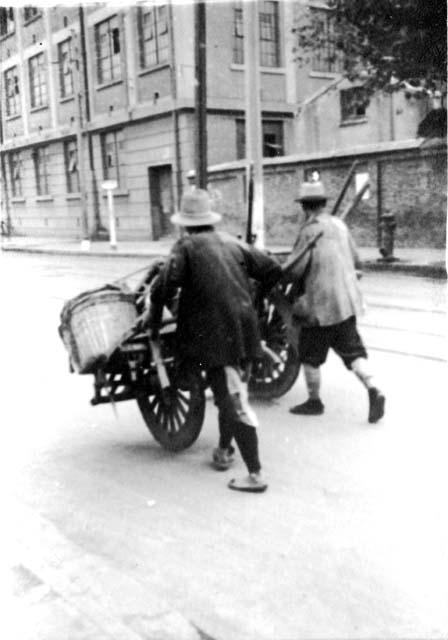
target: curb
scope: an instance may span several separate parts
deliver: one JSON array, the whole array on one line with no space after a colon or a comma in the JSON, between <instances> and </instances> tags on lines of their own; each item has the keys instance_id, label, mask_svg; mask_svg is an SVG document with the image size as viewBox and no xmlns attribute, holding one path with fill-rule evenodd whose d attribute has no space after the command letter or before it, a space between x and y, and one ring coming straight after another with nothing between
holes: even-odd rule
<instances>
[{"instance_id":1,"label":"curb","mask_svg":"<svg viewBox=\"0 0 448 640\"><path fill-rule=\"evenodd\" d=\"M447 280L447 270L445 264L441 262L425 264L418 264L403 260L398 260L395 262L383 262L375 260L368 260L363 262L364 271L401 273L416 276ZM168 255L168 251L149 251L142 253L111 251L100 252L95 250L91 251L57 249L34 247L28 247L6 246L4 245L0 248L5 252L12 252L34 254L59 255L67 255L80 257L111 258L152 258L162 258ZM290 252L278 251L273 251L273 254L277 256L280 260L288 255Z\"/></svg>"},{"instance_id":2,"label":"curb","mask_svg":"<svg viewBox=\"0 0 448 640\"><path fill-rule=\"evenodd\" d=\"M375 272L384 272L401 273L415 276L447 280L447 270L444 262L440 261L432 263L420 264L400 259L394 262L389 262L378 260L362 260L362 267L364 271ZM274 251L273 254L281 261L287 258L290 252L280 251Z\"/></svg>"},{"instance_id":3,"label":"curb","mask_svg":"<svg viewBox=\"0 0 448 640\"><path fill-rule=\"evenodd\" d=\"M74 250L52 249L33 247L7 247L3 246L1 251L10 252L34 254L59 255L83 257L119 258L148 258L163 257L169 254L167 252L147 252L143 253L123 252L114 252L110 251L106 252Z\"/></svg>"},{"instance_id":4,"label":"curb","mask_svg":"<svg viewBox=\"0 0 448 640\"><path fill-rule=\"evenodd\" d=\"M365 261L363 265L364 270L375 272L387 272L400 273L436 279L447 279L447 271L445 265L442 263L416 264L405 261L391 263L376 261Z\"/></svg>"}]
</instances>

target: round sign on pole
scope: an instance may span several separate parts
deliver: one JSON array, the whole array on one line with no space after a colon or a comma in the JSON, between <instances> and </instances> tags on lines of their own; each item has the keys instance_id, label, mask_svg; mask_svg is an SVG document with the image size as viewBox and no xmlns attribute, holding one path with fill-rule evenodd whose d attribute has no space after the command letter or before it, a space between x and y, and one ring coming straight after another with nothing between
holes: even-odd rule
<instances>
[{"instance_id":1,"label":"round sign on pole","mask_svg":"<svg viewBox=\"0 0 448 640\"><path fill-rule=\"evenodd\" d=\"M116 180L107 180L103 182L102 181L101 187L106 190L112 190L117 188L118 184Z\"/></svg>"}]
</instances>

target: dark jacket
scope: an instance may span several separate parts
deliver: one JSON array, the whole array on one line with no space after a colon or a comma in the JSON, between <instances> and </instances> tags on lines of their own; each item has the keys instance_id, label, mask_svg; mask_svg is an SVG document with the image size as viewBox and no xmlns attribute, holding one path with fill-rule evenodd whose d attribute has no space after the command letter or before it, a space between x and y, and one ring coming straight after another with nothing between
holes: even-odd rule
<instances>
[{"instance_id":1,"label":"dark jacket","mask_svg":"<svg viewBox=\"0 0 448 640\"><path fill-rule=\"evenodd\" d=\"M267 291L281 278L281 268L275 260L255 248L237 240L228 234L208 230L187 235L176 242L157 282L152 290L151 301L156 317L163 304L168 304L179 287L180 289L177 324L178 351L181 358L190 360L205 368L237 364L242 360L252 359L259 354L259 339L257 315L252 302L250 278L261 282Z\"/></svg>"}]
</instances>

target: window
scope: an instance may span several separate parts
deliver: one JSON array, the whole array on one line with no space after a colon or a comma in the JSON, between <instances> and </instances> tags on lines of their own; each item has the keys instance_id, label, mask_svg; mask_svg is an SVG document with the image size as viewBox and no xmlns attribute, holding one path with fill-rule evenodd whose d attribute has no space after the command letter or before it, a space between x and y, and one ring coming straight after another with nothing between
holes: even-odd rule
<instances>
[{"instance_id":1,"label":"window","mask_svg":"<svg viewBox=\"0 0 448 640\"><path fill-rule=\"evenodd\" d=\"M244 34L243 15L243 11L241 3L236 3L234 7L234 28L233 51L233 62L236 64L244 64Z\"/></svg>"},{"instance_id":2,"label":"window","mask_svg":"<svg viewBox=\"0 0 448 640\"><path fill-rule=\"evenodd\" d=\"M120 31L118 25L118 16L113 17L95 26L96 59L97 65L97 79L100 84L111 82L115 80L121 79L121 54Z\"/></svg>"},{"instance_id":3,"label":"window","mask_svg":"<svg viewBox=\"0 0 448 640\"><path fill-rule=\"evenodd\" d=\"M74 92L73 83L72 61L71 46L71 39L67 39L58 45L58 60L59 68L60 94L61 98L72 96Z\"/></svg>"},{"instance_id":4,"label":"window","mask_svg":"<svg viewBox=\"0 0 448 640\"><path fill-rule=\"evenodd\" d=\"M284 155L284 146L283 125L283 121L272 121L264 120L262 123L263 149L263 157L274 157ZM244 159L246 156L245 119L238 119L236 122L236 145L237 159Z\"/></svg>"},{"instance_id":5,"label":"window","mask_svg":"<svg viewBox=\"0 0 448 640\"><path fill-rule=\"evenodd\" d=\"M284 155L283 126L283 122L277 121L262 121L263 141L263 157L275 157Z\"/></svg>"},{"instance_id":6,"label":"window","mask_svg":"<svg viewBox=\"0 0 448 640\"><path fill-rule=\"evenodd\" d=\"M20 97L19 80L17 66L15 66L4 73L4 79L6 99L6 116L14 116L20 113Z\"/></svg>"},{"instance_id":7,"label":"window","mask_svg":"<svg viewBox=\"0 0 448 640\"><path fill-rule=\"evenodd\" d=\"M278 22L278 2L268 1L264 1L261 6L259 16L260 26L260 65L267 67L280 67L279 33Z\"/></svg>"},{"instance_id":8,"label":"window","mask_svg":"<svg viewBox=\"0 0 448 640\"><path fill-rule=\"evenodd\" d=\"M366 114L366 110L368 103L368 97L365 87L360 86L340 91L341 121L346 122L354 121L365 118Z\"/></svg>"},{"instance_id":9,"label":"window","mask_svg":"<svg viewBox=\"0 0 448 640\"><path fill-rule=\"evenodd\" d=\"M10 171L11 191L13 197L18 197L22 195L22 187L21 172L22 168L20 155L17 151L9 155L9 167Z\"/></svg>"},{"instance_id":10,"label":"window","mask_svg":"<svg viewBox=\"0 0 448 640\"><path fill-rule=\"evenodd\" d=\"M311 70L316 72L329 73L340 73L343 69L343 62L341 54L336 49L334 26L334 21L328 10L323 9L311 8L311 18L314 30L316 34L316 45L313 51L311 59Z\"/></svg>"},{"instance_id":11,"label":"window","mask_svg":"<svg viewBox=\"0 0 448 640\"><path fill-rule=\"evenodd\" d=\"M76 140L64 142L64 151L65 167L67 190L68 193L76 193L80 192L78 165L78 154Z\"/></svg>"},{"instance_id":12,"label":"window","mask_svg":"<svg viewBox=\"0 0 448 640\"><path fill-rule=\"evenodd\" d=\"M25 23L31 21L32 19L40 14L40 11L38 7L34 6L25 6L24 9L24 21Z\"/></svg>"},{"instance_id":13,"label":"window","mask_svg":"<svg viewBox=\"0 0 448 640\"><path fill-rule=\"evenodd\" d=\"M49 170L48 163L49 159L48 154L48 146L42 146L37 148L33 151L32 156L34 165L37 195L45 195L49 193Z\"/></svg>"},{"instance_id":14,"label":"window","mask_svg":"<svg viewBox=\"0 0 448 640\"><path fill-rule=\"evenodd\" d=\"M29 59L29 70L30 90L31 108L34 108L47 105L47 92L46 75L44 63L44 54L41 53Z\"/></svg>"},{"instance_id":15,"label":"window","mask_svg":"<svg viewBox=\"0 0 448 640\"><path fill-rule=\"evenodd\" d=\"M15 28L14 17L14 11L13 7L0 7L0 37L5 36L14 32Z\"/></svg>"},{"instance_id":16,"label":"window","mask_svg":"<svg viewBox=\"0 0 448 640\"><path fill-rule=\"evenodd\" d=\"M101 143L103 166L103 175L104 179L109 180L111 179L116 180L119 186L123 187L123 181L122 168L120 165L120 152L123 148L123 132L120 130L116 130L101 135Z\"/></svg>"},{"instance_id":17,"label":"window","mask_svg":"<svg viewBox=\"0 0 448 640\"><path fill-rule=\"evenodd\" d=\"M139 27L140 63L140 68L145 68L164 63L168 61L169 57L169 41L167 11L167 5L161 5L157 6L145 7L139 9L138 23Z\"/></svg>"},{"instance_id":18,"label":"window","mask_svg":"<svg viewBox=\"0 0 448 640\"><path fill-rule=\"evenodd\" d=\"M266 0L260 3L259 20L260 60L260 65L266 67L280 67L280 45L279 26L278 1ZM233 62L236 64L244 64L244 41L243 10L241 1L234 4L234 27L233 50Z\"/></svg>"}]
</instances>

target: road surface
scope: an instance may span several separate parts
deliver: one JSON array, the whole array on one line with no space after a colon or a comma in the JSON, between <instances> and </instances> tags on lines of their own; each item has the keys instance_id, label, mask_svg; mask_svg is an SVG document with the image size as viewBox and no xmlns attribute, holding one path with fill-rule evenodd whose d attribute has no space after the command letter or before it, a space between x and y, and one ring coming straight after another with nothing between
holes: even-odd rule
<instances>
[{"instance_id":1,"label":"road surface","mask_svg":"<svg viewBox=\"0 0 448 640\"><path fill-rule=\"evenodd\" d=\"M2 309L2 413L5 522L3 552L11 589L3 637L16 640L137 640L148 639L278 640L364 638L448 638L448 582L446 354L446 283L391 274L366 274L363 280L367 308L361 327L377 377L387 397L386 417L376 425L367 424L367 396L359 383L333 355L323 370L325 415L317 417L292 417L287 408L307 397L301 375L292 390L278 401L255 405L260 419L261 458L270 485L266 494L255 496L228 491L226 481L244 469L240 460L229 472L217 473L210 468L210 456L217 437L215 408L209 400L204 428L197 443L182 455L170 455L158 446L147 431L134 402L118 404L116 417L110 406L90 407L92 379L69 374L66 355L57 335L58 316L64 300L142 266L141 260L78 258L0 254Z\"/></svg>"}]
</instances>

